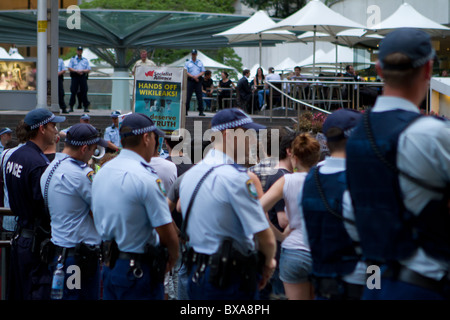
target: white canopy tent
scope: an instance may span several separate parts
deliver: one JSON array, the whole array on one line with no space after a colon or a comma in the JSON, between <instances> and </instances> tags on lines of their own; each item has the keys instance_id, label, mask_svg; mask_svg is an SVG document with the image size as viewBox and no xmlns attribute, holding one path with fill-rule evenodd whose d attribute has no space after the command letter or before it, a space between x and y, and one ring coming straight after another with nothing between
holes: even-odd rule
<instances>
[{"instance_id":1,"label":"white canopy tent","mask_svg":"<svg viewBox=\"0 0 450 320\"><path fill-rule=\"evenodd\" d=\"M110 66L107 62L103 61L94 63L93 60L99 59L99 57L93 52L87 48L84 48L82 53L82 57L86 58L88 60L90 68L104 68ZM68 67L71 57L70 59L64 60L64 64L67 68Z\"/></svg>"},{"instance_id":2,"label":"white canopy tent","mask_svg":"<svg viewBox=\"0 0 450 320\"><path fill-rule=\"evenodd\" d=\"M316 60L316 61L322 59L322 55L323 57L325 54L325 52L321 49L319 49L319 50L303 60L296 64L302 67L308 65L313 65L314 63L314 55Z\"/></svg>"},{"instance_id":3,"label":"white canopy tent","mask_svg":"<svg viewBox=\"0 0 450 320\"><path fill-rule=\"evenodd\" d=\"M347 47L341 46L337 46L328 52L324 52L320 49L316 55L315 68L324 68L329 69L334 68L337 74L338 68L343 66L341 65L351 64L355 64L355 54L353 49ZM372 63L367 57L363 56L357 56L356 58L358 65L354 66L356 70L368 68ZM313 66L313 55L304 60L298 63L304 69L302 70L309 69ZM338 52L336 54L336 47Z\"/></svg>"},{"instance_id":4,"label":"white canopy tent","mask_svg":"<svg viewBox=\"0 0 450 320\"><path fill-rule=\"evenodd\" d=\"M11 59L11 57L7 51L2 47L0 47L0 59Z\"/></svg>"},{"instance_id":5,"label":"white canopy tent","mask_svg":"<svg viewBox=\"0 0 450 320\"><path fill-rule=\"evenodd\" d=\"M248 69L250 70L250 78L254 78L255 77L257 73L257 69L260 67L259 64L255 64L252 68ZM268 70L263 67L261 67L263 71L263 74L266 75L268 74Z\"/></svg>"},{"instance_id":6,"label":"white canopy tent","mask_svg":"<svg viewBox=\"0 0 450 320\"><path fill-rule=\"evenodd\" d=\"M250 41L255 41L259 40L259 65L262 64L261 58L262 46L263 41L267 40L276 41L274 40L285 41L294 41L297 37L294 33L283 30L271 31L264 31L267 29L277 24L269 17L265 11L260 10L256 12L248 19L242 23L226 31L213 35L214 36L223 36L228 38L230 44L232 43Z\"/></svg>"},{"instance_id":7,"label":"white canopy tent","mask_svg":"<svg viewBox=\"0 0 450 320\"><path fill-rule=\"evenodd\" d=\"M205 69L218 70L235 70L235 68L225 65L212 59L199 50L197 50L197 59L202 61L203 65L204 65ZM191 59L191 54L189 54L174 62L167 65L167 66L172 67L184 67L187 60Z\"/></svg>"},{"instance_id":8,"label":"white canopy tent","mask_svg":"<svg viewBox=\"0 0 450 320\"><path fill-rule=\"evenodd\" d=\"M422 29L431 35L429 36L435 37L450 36L450 28L440 24L424 16L417 11L408 3L403 3L392 15L379 23L371 27L368 33L377 33L381 35L385 35L394 30L400 28L408 27Z\"/></svg>"},{"instance_id":9,"label":"white canopy tent","mask_svg":"<svg viewBox=\"0 0 450 320\"><path fill-rule=\"evenodd\" d=\"M288 57L284 59L284 60L274 67L275 71L282 71L280 72L289 71L293 71L295 66L297 65L295 61L292 58Z\"/></svg>"},{"instance_id":10,"label":"white canopy tent","mask_svg":"<svg viewBox=\"0 0 450 320\"><path fill-rule=\"evenodd\" d=\"M349 19L332 10L319 0L312 0L303 8L290 16L279 22L273 27L266 29L270 30L307 31L312 31L315 36L317 32L323 32L333 36L344 30L352 28L364 29L366 27ZM315 53L316 41L314 38L313 61L313 69L315 64Z\"/></svg>"}]
</instances>

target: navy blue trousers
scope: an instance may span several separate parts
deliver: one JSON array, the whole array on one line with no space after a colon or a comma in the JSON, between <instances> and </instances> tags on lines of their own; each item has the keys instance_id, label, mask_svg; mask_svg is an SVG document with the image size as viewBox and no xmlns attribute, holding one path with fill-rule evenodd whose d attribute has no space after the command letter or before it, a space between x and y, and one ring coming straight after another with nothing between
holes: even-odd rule
<instances>
[{"instance_id":1,"label":"navy blue trousers","mask_svg":"<svg viewBox=\"0 0 450 320\"><path fill-rule=\"evenodd\" d=\"M201 81L197 82L189 80L187 82L186 109L186 113L188 111L190 107L190 103L192 95L195 92L197 100L198 106L198 110L199 112L203 112L204 108L203 107L203 100L202 83Z\"/></svg>"},{"instance_id":2,"label":"navy blue trousers","mask_svg":"<svg viewBox=\"0 0 450 320\"><path fill-rule=\"evenodd\" d=\"M143 276L140 278L136 278L130 269L130 260L118 259L113 269L107 267L103 267L103 300L164 300L164 286L162 282L158 282L151 278L150 273L150 269L148 265L142 265Z\"/></svg>"},{"instance_id":3,"label":"navy blue trousers","mask_svg":"<svg viewBox=\"0 0 450 320\"><path fill-rule=\"evenodd\" d=\"M424 288L403 282L381 277L380 289L369 289L366 287L363 294L362 300L444 300L443 296L437 293Z\"/></svg>"},{"instance_id":4,"label":"navy blue trousers","mask_svg":"<svg viewBox=\"0 0 450 320\"><path fill-rule=\"evenodd\" d=\"M73 256L70 256L66 258L64 265L65 277L64 287L64 291L62 300L99 300L100 292L100 267L97 268L97 272L93 275L88 276L84 275L81 269L80 276L80 288L68 288L67 283L68 278L76 275L72 270L71 273L67 273L67 268L72 265L77 265ZM53 265L50 269L52 276L55 269L56 269L56 265ZM73 283L73 281L69 278L69 282ZM56 263L57 258L55 258Z\"/></svg>"},{"instance_id":5,"label":"navy blue trousers","mask_svg":"<svg viewBox=\"0 0 450 320\"><path fill-rule=\"evenodd\" d=\"M228 287L221 289L218 288L209 282L210 267L206 267L204 274L194 284L192 278L198 266L194 266L189 274L188 291L189 298L192 300L259 300L259 293L257 283L254 284L254 290L250 292L245 292L240 289L241 283L240 276L236 274L232 276L231 283Z\"/></svg>"},{"instance_id":6,"label":"navy blue trousers","mask_svg":"<svg viewBox=\"0 0 450 320\"><path fill-rule=\"evenodd\" d=\"M14 240L11 247L10 268L7 297L8 300L46 300L50 299L50 292L52 275L47 265L42 263L38 254L33 254L31 250L32 244L32 239L20 236L18 239Z\"/></svg>"}]
</instances>

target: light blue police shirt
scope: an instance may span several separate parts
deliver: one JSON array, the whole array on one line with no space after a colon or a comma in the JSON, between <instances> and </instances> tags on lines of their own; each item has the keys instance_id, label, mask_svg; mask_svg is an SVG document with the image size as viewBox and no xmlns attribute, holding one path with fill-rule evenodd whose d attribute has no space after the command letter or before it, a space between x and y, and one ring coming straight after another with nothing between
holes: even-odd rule
<instances>
[{"instance_id":1,"label":"light blue police shirt","mask_svg":"<svg viewBox=\"0 0 450 320\"><path fill-rule=\"evenodd\" d=\"M426 180L428 184L438 187L443 187L450 182L450 122L437 120L432 117L421 117L400 134L398 142L397 157L397 168L411 176ZM439 281L450 268L449 264L430 256L420 247L410 258L400 261L401 264L425 276ZM429 201L433 199L442 199L443 195L426 189L400 176L399 181L405 207L414 214L418 215ZM382 96L377 99L372 112L385 112L395 110L402 110L419 113L418 108L411 102L402 98L387 96Z\"/></svg>"},{"instance_id":2,"label":"light blue police shirt","mask_svg":"<svg viewBox=\"0 0 450 320\"><path fill-rule=\"evenodd\" d=\"M189 74L194 75L194 76L200 74L200 73L205 71L204 65L203 64L201 60L197 59L196 59L195 63L191 58L189 61L186 61L185 66L185 68Z\"/></svg>"},{"instance_id":3,"label":"light blue police shirt","mask_svg":"<svg viewBox=\"0 0 450 320\"><path fill-rule=\"evenodd\" d=\"M63 59L59 58L58 59L58 73L64 70L66 70L66 67L65 67Z\"/></svg>"},{"instance_id":4,"label":"light blue police shirt","mask_svg":"<svg viewBox=\"0 0 450 320\"><path fill-rule=\"evenodd\" d=\"M119 155L104 165L97 173L93 183L93 202L92 206L96 228L103 240L115 240L120 251L134 253L144 253L145 244L159 245L159 237L155 228L171 223L172 219L165 196L162 192L162 182L144 159L132 150L122 149Z\"/></svg>"},{"instance_id":5,"label":"light blue police shirt","mask_svg":"<svg viewBox=\"0 0 450 320\"><path fill-rule=\"evenodd\" d=\"M104 138L106 141L110 141L115 145L118 147L120 147L120 135L119 128L116 127L112 125L106 128L104 134Z\"/></svg>"},{"instance_id":6,"label":"light blue police shirt","mask_svg":"<svg viewBox=\"0 0 450 320\"><path fill-rule=\"evenodd\" d=\"M14 152L25 144L23 143L11 149L7 149L6 151L1 154L1 166L4 184L3 186L4 190L4 207L8 208L10 207L9 203L9 199L7 187L6 183L5 174L6 165L10 157L13 153ZM16 221L16 217L14 216L4 216L3 219L3 228L6 230L10 231L14 231L17 223Z\"/></svg>"},{"instance_id":7,"label":"light blue police shirt","mask_svg":"<svg viewBox=\"0 0 450 320\"><path fill-rule=\"evenodd\" d=\"M185 173L180 188L180 198L183 218L185 218L187 208L195 187L201 178L212 166L223 165L217 168L206 178L198 192L192 207L186 231L189 237L189 244L196 252L210 255L216 252L223 239L229 237L233 239L233 243L241 253L246 254L255 249L253 235L268 228L269 224L257 196L254 186L244 168L237 169L233 164L233 160L225 154L212 148L202 161Z\"/></svg>"},{"instance_id":8,"label":"light blue police shirt","mask_svg":"<svg viewBox=\"0 0 450 320\"><path fill-rule=\"evenodd\" d=\"M85 163L81 161L73 159L64 153L56 153L55 158L47 168L41 177L40 183L43 196L44 197L45 187L49 174L59 160L64 159L53 173L48 189L48 205L51 221L52 242L56 245L68 248L74 247L79 243L83 242L90 245L100 245L101 239L95 228L93 220L90 213L92 198L92 182L94 171Z\"/></svg>"},{"instance_id":9,"label":"light blue police shirt","mask_svg":"<svg viewBox=\"0 0 450 320\"><path fill-rule=\"evenodd\" d=\"M91 68L89 65L89 61L85 58L83 57L82 56L80 60L77 55L73 57L72 57L69 62L68 68L71 68L75 70L91 70Z\"/></svg>"}]
</instances>

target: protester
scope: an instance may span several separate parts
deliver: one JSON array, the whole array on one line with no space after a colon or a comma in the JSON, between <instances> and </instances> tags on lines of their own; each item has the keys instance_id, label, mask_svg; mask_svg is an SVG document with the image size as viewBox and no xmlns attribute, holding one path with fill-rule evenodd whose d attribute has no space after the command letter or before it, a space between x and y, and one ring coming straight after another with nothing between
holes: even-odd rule
<instances>
[{"instance_id":1,"label":"protester","mask_svg":"<svg viewBox=\"0 0 450 320\"><path fill-rule=\"evenodd\" d=\"M278 240L282 241L281 247L280 266L280 278L283 282L286 296L290 300L308 300L312 299L312 288L309 278L312 268L312 264L310 251L302 213L298 206L298 196L306 176L312 166L316 164L319 159L320 153L320 146L318 142L308 134L295 135L290 150L289 160L293 169L294 173L287 173L280 177L267 191L261 199L261 203L265 211L267 211L283 198L285 204L288 223L290 232L287 237L280 232L279 229L272 224L272 228L277 236Z\"/></svg>"}]
</instances>

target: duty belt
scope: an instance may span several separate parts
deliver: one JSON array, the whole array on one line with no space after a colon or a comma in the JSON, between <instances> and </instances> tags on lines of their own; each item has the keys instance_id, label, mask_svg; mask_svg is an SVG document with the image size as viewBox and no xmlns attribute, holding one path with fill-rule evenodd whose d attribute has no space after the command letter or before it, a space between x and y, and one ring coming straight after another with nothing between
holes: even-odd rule
<instances>
[{"instance_id":1,"label":"duty belt","mask_svg":"<svg viewBox=\"0 0 450 320\"><path fill-rule=\"evenodd\" d=\"M23 228L19 233L20 236L24 238L29 239L33 238L35 234L34 230L28 229Z\"/></svg>"},{"instance_id":2,"label":"duty belt","mask_svg":"<svg viewBox=\"0 0 450 320\"><path fill-rule=\"evenodd\" d=\"M72 247L68 248L62 247L55 245L55 256L59 257L59 256L64 254L66 256L64 257L74 256L75 254L75 247Z\"/></svg>"},{"instance_id":3,"label":"duty belt","mask_svg":"<svg viewBox=\"0 0 450 320\"><path fill-rule=\"evenodd\" d=\"M318 295L323 297L327 299L338 300L360 300L364 290L364 285L353 284L346 282L339 278L329 278L313 277L312 279L316 290Z\"/></svg>"},{"instance_id":4,"label":"duty belt","mask_svg":"<svg viewBox=\"0 0 450 320\"><path fill-rule=\"evenodd\" d=\"M398 269L390 267L382 274L383 279L384 278L392 279L403 282L420 287L438 293L442 294L445 286L445 281L438 281L424 276L406 267L402 266Z\"/></svg>"}]
</instances>

